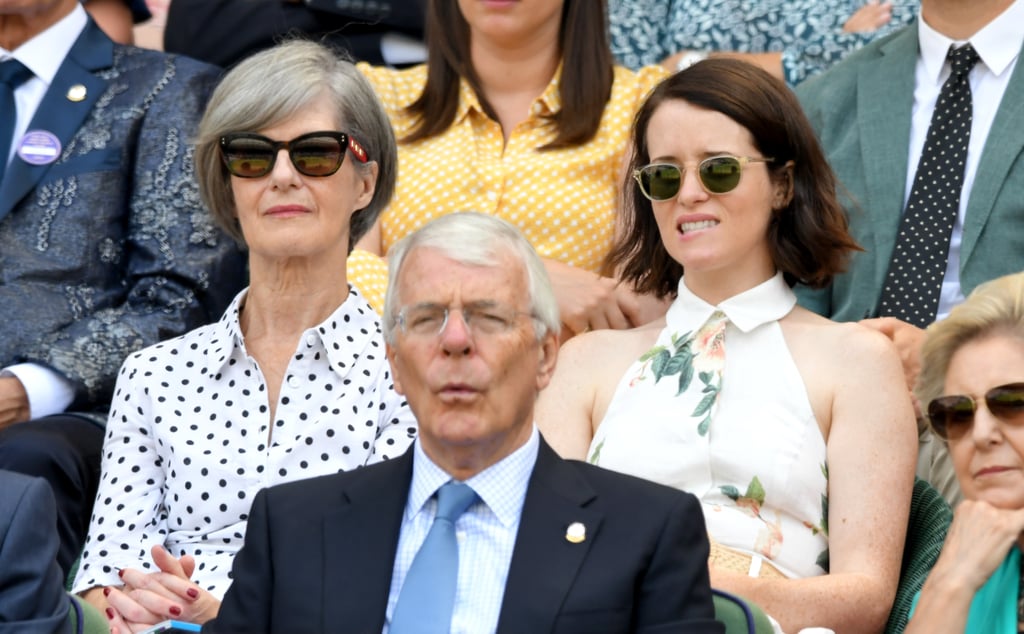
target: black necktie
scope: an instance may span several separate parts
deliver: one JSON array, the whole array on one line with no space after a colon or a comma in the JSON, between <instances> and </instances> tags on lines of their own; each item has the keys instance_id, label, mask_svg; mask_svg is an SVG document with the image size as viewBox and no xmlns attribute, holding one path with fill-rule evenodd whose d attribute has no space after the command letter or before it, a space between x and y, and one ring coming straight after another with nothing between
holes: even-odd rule
<instances>
[{"instance_id":1,"label":"black necktie","mask_svg":"<svg viewBox=\"0 0 1024 634\"><path fill-rule=\"evenodd\" d=\"M14 97L14 89L30 78L33 74L20 62L12 58L0 63L0 183L2 183L10 151L17 113Z\"/></svg>"},{"instance_id":2,"label":"black necktie","mask_svg":"<svg viewBox=\"0 0 1024 634\"><path fill-rule=\"evenodd\" d=\"M943 277L947 266L950 237L958 212L968 149L972 116L972 99L968 75L980 57L969 43L958 49L951 48L947 56L952 68L951 75L942 87L929 127L926 139L879 302L879 314L893 316L919 327L925 327L936 318Z\"/></svg>"}]
</instances>

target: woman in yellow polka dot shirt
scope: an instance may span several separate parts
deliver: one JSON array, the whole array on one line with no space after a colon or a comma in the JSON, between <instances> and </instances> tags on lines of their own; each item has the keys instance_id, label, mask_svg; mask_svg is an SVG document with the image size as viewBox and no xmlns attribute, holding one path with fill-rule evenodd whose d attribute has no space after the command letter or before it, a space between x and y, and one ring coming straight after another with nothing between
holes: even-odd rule
<instances>
[{"instance_id":1,"label":"woman in yellow polka dot shirt","mask_svg":"<svg viewBox=\"0 0 1024 634\"><path fill-rule=\"evenodd\" d=\"M385 104L399 140L399 177L395 196L372 231L360 241L349 262L349 277L378 308L386 283L386 266L381 257L392 244L433 218L457 211L472 210L497 215L518 226L544 258L558 294L562 318L570 334L590 329L631 327L661 315L665 306L650 297L641 297L600 272L613 236L631 119L643 98L667 72L653 66L634 72L613 65L607 41L605 0L429 0L426 11L427 64L400 71L360 64Z\"/></svg>"}]
</instances>

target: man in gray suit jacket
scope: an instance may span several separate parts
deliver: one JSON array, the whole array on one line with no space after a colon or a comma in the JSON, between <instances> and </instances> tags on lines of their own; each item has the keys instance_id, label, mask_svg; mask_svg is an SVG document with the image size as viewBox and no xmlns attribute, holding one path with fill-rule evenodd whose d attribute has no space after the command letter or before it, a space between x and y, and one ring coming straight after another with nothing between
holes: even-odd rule
<instances>
[{"instance_id":1,"label":"man in gray suit jacket","mask_svg":"<svg viewBox=\"0 0 1024 634\"><path fill-rule=\"evenodd\" d=\"M61 540L60 564L67 570L80 550L98 480L102 427L119 365L132 351L182 333L216 317L244 281L244 261L235 243L215 229L199 199L193 175L191 139L208 95L220 74L216 68L152 51L116 45L89 19L77 0L27 0L0 3L0 66L15 65L17 80L0 88L17 114L0 116L0 288L0 467L46 478L56 493Z\"/></svg>"},{"instance_id":2,"label":"man in gray suit jacket","mask_svg":"<svg viewBox=\"0 0 1024 634\"><path fill-rule=\"evenodd\" d=\"M968 76L972 92L973 116L958 217L952 229L947 266L935 318L941 318L981 282L1024 269L1024 64L1019 63L1024 42L1024 0L923 0L919 20L905 29L869 45L819 77L801 85L796 91L846 192L846 204L853 233L865 251L853 257L849 270L820 291L797 288L802 305L836 320L859 321L890 336L901 352L909 386L916 380L923 329L878 313L878 304L896 244L902 218L939 90L951 71L945 57L949 47L971 43L981 58ZM930 473L931 459L924 455L918 470L955 501L955 479L949 468ZM929 445L928 431L921 427L923 444ZM934 447L922 447L927 455Z\"/></svg>"}]
</instances>

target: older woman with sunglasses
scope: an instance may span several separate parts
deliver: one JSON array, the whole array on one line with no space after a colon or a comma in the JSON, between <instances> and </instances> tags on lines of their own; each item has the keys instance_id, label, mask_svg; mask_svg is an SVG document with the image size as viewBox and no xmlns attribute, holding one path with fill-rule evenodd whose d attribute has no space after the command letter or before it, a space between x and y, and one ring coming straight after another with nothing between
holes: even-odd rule
<instances>
[{"instance_id":1,"label":"older woman with sunglasses","mask_svg":"<svg viewBox=\"0 0 1024 634\"><path fill-rule=\"evenodd\" d=\"M647 322L663 313L666 305L618 283L613 271L602 269L615 229L630 120L645 95L667 72L654 66L634 72L614 65L608 43L605 0L520 0L516 2L483 2L479 0L428 0L426 7L427 64L401 70L361 65L385 103L399 139L400 176L395 197L372 231L359 242L350 262L353 282L381 298L387 277L383 257L392 245L431 219L456 211L473 210L501 217L519 228L541 255L557 292L564 335L604 328L626 328Z\"/></svg>"},{"instance_id":2,"label":"older woman with sunglasses","mask_svg":"<svg viewBox=\"0 0 1024 634\"><path fill-rule=\"evenodd\" d=\"M947 445L964 499L957 507L940 556L924 584L906 633L1009 634L1024 631L1024 602L1020 548L1024 547L1024 272L996 279L977 287L948 317L927 328L916 394L926 408L932 429Z\"/></svg>"},{"instance_id":3,"label":"older woman with sunglasses","mask_svg":"<svg viewBox=\"0 0 1024 634\"><path fill-rule=\"evenodd\" d=\"M251 500L259 490L275 484L350 469L400 455L415 436L415 421L405 401L394 391L376 312L346 280L346 258L353 244L367 231L391 196L395 180L396 146L387 116L368 82L353 65L317 43L294 41L260 53L234 67L214 92L200 126L195 156L201 195L217 220L249 248L250 285L237 296L220 321L139 352L126 360L119 376L107 427L98 497L74 589L106 612L115 630L126 633L169 618L202 623L215 615L228 585L232 559L243 543Z\"/></svg>"},{"instance_id":4,"label":"older woman with sunglasses","mask_svg":"<svg viewBox=\"0 0 1024 634\"><path fill-rule=\"evenodd\" d=\"M701 497L712 545L711 583L756 601L790 633L812 626L859 632L882 631L896 590L913 478L915 450L912 407L895 351L885 338L858 325L833 323L797 306L791 285L798 280L814 285L827 283L854 245L835 194L835 179L797 102L784 84L758 68L738 60L710 59L691 66L657 86L638 113L633 130L632 169L621 236L610 260L637 289L675 298L664 320L635 330L588 333L565 344L553 382L542 394L537 419L546 439L563 454L681 488Z\"/></svg>"}]
</instances>

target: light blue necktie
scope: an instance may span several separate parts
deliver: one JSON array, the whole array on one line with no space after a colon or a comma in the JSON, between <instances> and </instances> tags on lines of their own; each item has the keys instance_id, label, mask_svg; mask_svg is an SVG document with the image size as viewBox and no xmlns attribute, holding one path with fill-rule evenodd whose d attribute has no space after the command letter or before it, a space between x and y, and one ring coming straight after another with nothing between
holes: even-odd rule
<instances>
[{"instance_id":1,"label":"light blue necktie","mask_svg":"<svg viewBox=\"0 0 1024 634\"><path fill-rule=\"evenodd\" d=\"M466 484L450 481L439 488L437 512L434 521L405 578L390 624L389 634L431 634L448 633L450 629L458 576L458 547L454 523L477 498L475 491Z\"/></svg>"},{"instance_id":2,"label":"light blue necktie","mask_svg":"<svg viewBox=\"0 0 1024 634\"><path fill-rule=\"evenodd\" d=\"M2 182L12 141L17 114L13 91L25 81L32 77L32 72L20 62L12 58L0 63L0 184Z\"/></svg>"}]
</instances>

